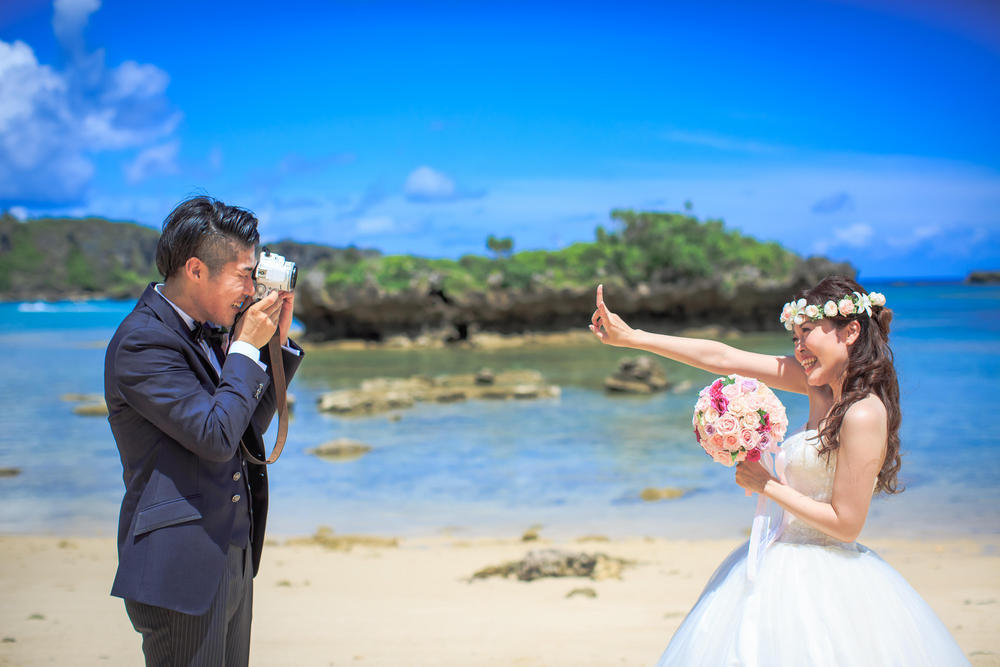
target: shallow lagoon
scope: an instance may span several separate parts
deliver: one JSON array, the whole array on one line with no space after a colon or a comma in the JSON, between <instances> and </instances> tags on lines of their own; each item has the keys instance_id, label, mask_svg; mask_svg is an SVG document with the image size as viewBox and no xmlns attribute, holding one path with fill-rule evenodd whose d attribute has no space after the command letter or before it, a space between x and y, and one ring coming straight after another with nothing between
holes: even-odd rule
<instances>
[{"instance_id":1,"label":"shallow lagoon","mask_svg":"<svg viewBox=\"0 0 1000 667\"><path fill-rule=\"evenodd\" d=\"M284 453L271 472L271 534L307 533L324 523L341 532L412 534L515 534L540 523L545 534L571 536L584 534L725 537L743 533L753 512L753 501L731 482L733 472L709 461L690 434L690 414L697 390L712 379L709 374L662 361L672 382L691 381L690 390L644 397L607 396L601 382L630 351L593 345L539 346L493 350L311 350L291 388L298 400ZM904 494L874 502L866 534L915 536L929 534L1000 533L1000 462L982 398L1000 374L1000 287L941 285L881 286L896 314L893 338L903 397ZM132 304L95 301L87 304L0 304L0 339L8 353L1 362L0 466L22 468L20 476L0 479L0 532L113 535L122 491L120 462L105 419L77 417L61 394L102 392L104 344ZM563 388L561 399L418 405L389 417L341 418L318 413L314 401L323 391L353 386L368 377L473 372L485 366L495 370L532 367ZM304 450L340 436L364 441L375 448L359 460L334 464L306 454ZM774 354L789 350L789 337L776 325L776 333L746 335L729 342L740 347ZM646 486L673 486L692 490L681 499L647 503L638 494ZM794 426L806 418L805 398L779 392Z\"/></svg>"}]
</instances>

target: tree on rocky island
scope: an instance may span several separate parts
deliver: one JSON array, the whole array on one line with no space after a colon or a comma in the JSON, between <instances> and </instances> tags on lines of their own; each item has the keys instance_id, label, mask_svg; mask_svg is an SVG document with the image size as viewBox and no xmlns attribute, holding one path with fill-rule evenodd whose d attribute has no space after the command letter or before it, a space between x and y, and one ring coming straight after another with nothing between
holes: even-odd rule
<instances>
[{"instance_id":1,"label":"tree on rocky island","mask_svg":"<svg viewBox=\"0 0 1000 667\"><path fill-rule=\"evenodd\" d=\"M494 254L495 258L508 257L512 254L513 246L513 239L510 237L499 238L491 234L486 241L487 248Z\"/></svg>"}]
</instances>

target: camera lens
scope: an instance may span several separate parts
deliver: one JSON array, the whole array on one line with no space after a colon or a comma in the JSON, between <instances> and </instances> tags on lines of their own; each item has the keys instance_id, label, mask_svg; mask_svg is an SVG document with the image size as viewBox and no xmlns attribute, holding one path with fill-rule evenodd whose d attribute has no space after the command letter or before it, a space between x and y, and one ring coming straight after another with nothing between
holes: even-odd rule
<instances>
[{"instance_id":1,"label":"camera lens","mask_svg":"<svg viewBox=\"0 0 1000 667\"><path fill-rule=\"evenodd\" d=\"M293 290L296 284L297 274L297 265L293 264L290 275L289 284L290 288Z\"/></svg>"}]
</instances>

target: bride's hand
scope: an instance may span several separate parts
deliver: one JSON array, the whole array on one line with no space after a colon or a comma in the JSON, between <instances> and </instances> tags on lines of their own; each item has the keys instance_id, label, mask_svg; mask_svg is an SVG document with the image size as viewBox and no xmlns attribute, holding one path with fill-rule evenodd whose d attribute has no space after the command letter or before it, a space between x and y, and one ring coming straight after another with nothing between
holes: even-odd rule
<instances>
[{"instance_id":1,"label":"bride's hand","mask_svg":"<svg viewBox=\"0 0 1000 667\"><path fill-rule=\"evenodd\" d=\"M747 491L747 495L754 493L763 494L764 488L768 481L775 479L759 461L743 461L736 466L735 477L735 481Z\"/></svg>"},{"instance_id":2,"label":"bride's hand","mask_svg":"<svg viewBox=\"0 0 1000 667\"><path fill-rule=\"evenodd\" d=\"M603 285L599 285L597 289L596 303L597 307L592 316L592 320L589 328L603 343L615 346L628 346L628 341L635 330L628 326L622 318L608 310L603 298Z\"/></svg>"}]
</instances>

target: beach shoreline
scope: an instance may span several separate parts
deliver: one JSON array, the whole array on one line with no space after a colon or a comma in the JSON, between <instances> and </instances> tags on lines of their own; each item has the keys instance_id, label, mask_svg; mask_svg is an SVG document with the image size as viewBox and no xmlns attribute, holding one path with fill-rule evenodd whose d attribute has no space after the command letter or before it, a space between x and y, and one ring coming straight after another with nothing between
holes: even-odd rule
<instances>
[{"instance_id":1,"label":"beach shoreline","mask_svg":"<svg viewBox=\"0 0 1000 667\"><path fill-rule=\"evenodd\" d=\"M543 534L530 542L518 536L465 538L443 535L341 542L338 549L320 545L321 540L291 536L269 537L255 588L251 665L648 665L654 663L717 565L740 543L740 539L585 538L550 540ZM132 665L141 662L140 639L129 624L121 601L108 595L116 564L115 539L9 535L0 537L0 550L5 566L0 574L5 597L0 665L83 664ZM1000 665L1000 535L913 539L871 536L862 541L898 570L935 610L974 665ZM477 570L524 557L529 550L550 548L604 554L629 561L619 579L549 578L528 582L502 578L472 579Z\"/></svg>"}]
</instances>

